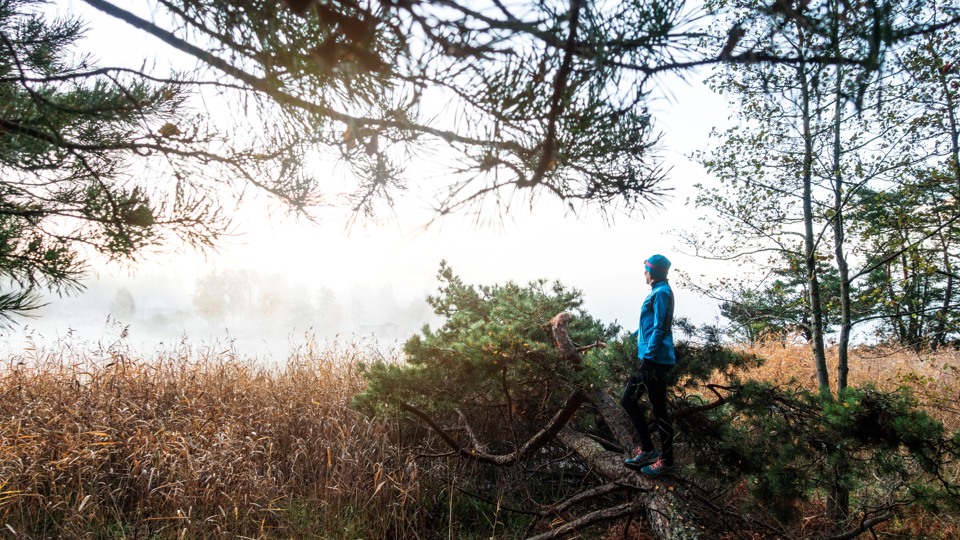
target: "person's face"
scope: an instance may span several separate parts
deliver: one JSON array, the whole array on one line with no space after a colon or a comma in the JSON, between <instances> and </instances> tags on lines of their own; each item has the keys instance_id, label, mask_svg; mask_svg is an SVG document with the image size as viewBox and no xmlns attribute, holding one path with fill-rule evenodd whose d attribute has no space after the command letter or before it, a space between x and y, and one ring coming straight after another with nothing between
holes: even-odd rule
<instances>
[{"instance_id":1,"label":"person's face","mask_svg":"<svg viewBox=\"0 0 960 540\"><path fill-rule=\"evenodd\" d=\"M647 285L651 285L653 281L653 280L649 271L645 269L644 273L645 279L645 281Z\"/></svg>"}]
</instances>

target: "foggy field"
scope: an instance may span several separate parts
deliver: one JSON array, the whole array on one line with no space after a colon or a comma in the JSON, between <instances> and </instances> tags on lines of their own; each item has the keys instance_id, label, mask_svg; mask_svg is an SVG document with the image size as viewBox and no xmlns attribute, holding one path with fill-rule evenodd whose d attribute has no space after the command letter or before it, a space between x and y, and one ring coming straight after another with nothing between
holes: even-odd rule
<instances>
[{"instance_id":1,"label":"foggy field","mask_svg":"<svg viewBox=\"0 0 960 540\"><path fill-rule=\"evenodd\" d=\"M363 389L362 366L382 356L378 352L347 344L320 345L308 341L292 352L285 365L270 369L238 357L229 350L181 345L151 358L132 358L122 345L27 350L5 361L0 372L0 510L7 538L448 538L515 538L524 532L503 527L505 510L450 489L450 478L465 466L457 461L419 457L410 442L429 435L402 431L395 419L373 419L349 407L352 397ZM960 356L956 351L920 356L902 351L860 349L852 356L852 380L888 387L911 385L930 412L952 429L960 425L956 379ZM768 343L749 350L769 360L752 374L788 385L792 379L813 389L817 386L805 347ZM877 530L919 538L952 538L958 529L957 521L912 510ZM621 538L621 523L590 538ZM821 502L811 500L809 511L813 516ZM487 515L488 524L477 524L476 514Z\"/></svg>"}]
</instances>

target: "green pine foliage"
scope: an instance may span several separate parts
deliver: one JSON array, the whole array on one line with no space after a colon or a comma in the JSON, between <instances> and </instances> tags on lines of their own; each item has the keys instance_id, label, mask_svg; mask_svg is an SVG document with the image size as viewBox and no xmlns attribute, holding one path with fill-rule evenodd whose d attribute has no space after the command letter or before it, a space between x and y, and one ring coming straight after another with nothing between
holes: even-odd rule
<instances>
[{"instance_id":1,"label":"green pine foliage","mask_svg":"<svg viewBox=\"0 0 960 540\"><path fill-rule=\"evenodd\" d=\"M605 325L589 316L582 308L582 292L542 280L523 286L510 282L502 285L476 286L466 284L443 262L437 275L441 284L437 295L427 299L436 314L444 317L444 324L435 330L425 326L420 334L410 338L405 345L406 362L402 364L375 364L368 367L369 390L355 399L358 406L367 407L408 402L432 411L449 413L458 409L472 419L476 418L493 430L486 440L496 445L500 425L510 426L518 437L535 430L545 415L552 415L574 387L600 377L593 368L580 370L561 358L554 344L548 322L556 314L567 310L576 315L569 329L574 343L587 344L612 340L620 329L617 325Z\"/></svg>"},{"instance_id":2,"label":"green pine foliage","mask_svg":"<svg viewBox=\"0 0 960 540\"><path fill-rule=\"evenodd\" d=\"M202 248L213 246L231 223L222 208L228 200L236 204L250 184L274 197L296 213L316 202L317 180L302 171L303 152L314 146L314 139L276 127L288 119L278 111L259 105L245 106L242 117L261 124L252 129L240 125L224 131L214 124L212 115L199 111L194 96L204 74L193 72L153 75L142 70L103 66L83 50L84 23L76 17L53 17L44 11L43 0L0 0L0 324L9 324L15 316L39 307L43 290L64 294L80 290L88 258L135 262L160 245L174 242Z\"/></svg>"},{"instance_id":3,"label":"green pine foliage","mask_svg":"<svg viewBox=\"0 0 960 540\"><path fill-rule=\"evenodd\" d=\"M156 84L120 75L113 79L98 75L92 58L76 51L85 28L76 18L51 19L42 14L36 0L0 0L0 121L0 278L6 278L8 291L0 299L0 318L7 322L14 313L29 311L39 305L38 290L48 288L62 293L78 290L85 265L78 246L85 245L111 258L128 259L157 241L156 204L143 189L129 182L130 159L138 149L146 155L150 150L148 125L162 126L179 118L186 96L182 88L167 84Z\"/></svg>"},{"instance_id":4,"label":"green pine foliage","mask_svg":"<svg viewBox=\"0 0 960 540\"><path fill-rule=\"evenodd\" d=\"M860 508L885 508L916 504L957 506L956 486L947 479L958 450L955 437L947 439L942 423L924 413L908 388L886 393L870 385L846 389L838 399L804 390L798 385L775 385L767 382L749 381L741 386L726 405L684 425L690 445L691 470L702 484L721 491L746 480L755 505L766 508L778 519L787 524L798 517L798 503L820 496L839 486L851 490L859 499L854 503Z\"/></svg>"},{"instance_id":5,"label":"green pine foliage","mask_svg":"<svg viewBox=\"0 0 960 540\"><path fill-rule=\"evenodd\" d=\"M680 362L671 374L671 407L677 430L676 444L681 477L719 501L734 492L747 492L747 498L738 502L743 515L794 526L810 503L841 487L851 491L853 508L877 512L919 503L934 508L956 508L956 485L949 480L960 448L960 434L947 434L942 424L925 413L907 388L888 393L871 386L848 388L839 397L804 390L799 383L776 384L748 379L744 374L763 360L731 348L718 327L695 327L680 318L675 326ZM428 300L444 321L438 328L425 328L406 342L406 362L367 366L368 389L355 398L354 405L370 412L387 413L403 402L425 411L468 449L473 444L464 432L469 427L484 451L494 454L509 454L545 425L572 390L602 389L616 397L636 365L637 339L615 325L605 325L585 312L580 291L540 280L523 286L513 283L479 286L466 284L444 262L439 269L440 290ZM556 479L575 477L578 487L590 486L590 467L554 442L518 470L495 472L485 466L461 469L467 489L500 490L518 509L531 502L520 491L562 499L571 493ZM569 332L577 345L605 344L585 351L581 369L560 357L547 323L561 310L575 314ZM615 440L602 418L590 406L581 407L569 425L606 443ZM441 454L449 449L420 430L415 442Z\"/></svg>"}]
</instances>

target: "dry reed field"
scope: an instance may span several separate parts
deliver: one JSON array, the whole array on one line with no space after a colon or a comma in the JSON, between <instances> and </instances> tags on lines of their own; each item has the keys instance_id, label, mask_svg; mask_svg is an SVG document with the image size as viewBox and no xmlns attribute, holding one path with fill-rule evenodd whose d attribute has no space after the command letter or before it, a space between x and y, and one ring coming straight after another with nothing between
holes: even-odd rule
<instances>
[{"instance_id":1,"label":"dry reed field","mask_svg":"<svg viewBox=\"0 0 960 540\"><path fill-rule=\"evenodd\" d=\"M932 416L942 421L947 429L952 431L960 428L960 351L948 348L935 352L917 352L902 348L885 346L881 347L857 347L851 349L849 364L849 385L854 386L871 383L883 390L892 390L902 386L910 387L919 401ZM746 350L766 360L763 365L749 373L752 378L785 383L794 379L810 390L816 390L817 385L815 369L808 346L800 344L784 344L774 341L761 343ZM827 357L833 385L836 377L836 351L828 348Z\"/></svg>"},{"instance_id":2,"label":"dry reed field","mask_svg":"<svg viewBox=\"0 0 960 540\"><path fill-rule=\"evenodd\" d=\"M418 468L392 420L374 420L349 408L350 400L365 387L360 366L378 356L375 350L356 345L319 346L309 338L283 365L271 366L239 358L229 345L197 347L182 343L151 357L137 358L121 343L83 347L60 342L47 348L34 345L0 364L0 525L2 538L422 538L431 536L429 504L443 488L428 481L433 472ZM885 389L910 384L926 407L952 430L960 426L958 375L960 353L950 350L931 356L892 349L855 349L851 363L851 383L872 382ZM816 384L806 346L765 343L749 350L768 360L752 376L786 383L794 379L812 389ZM949 538L958 524L919 512L886 528L912 538ZM934 529L946 534L927 536Z\"/></svg>"},{"instance_id":3,"label":"dry reed field","mask_svg":"<svg viewBox=\"0 0 960 540\"><path fill-rule=\"evenodd\" d=\"M849 364L849 385L854 386L872 384L883 390L892 390L904 386L908 387L928 414L941 421L949 433L960 429L960 385L957 380L960 373L960 351L950 348L942 349L934 353L929 351L920 352L894 346L866 347L851 348ZM746 350L765 359L765 364L749 373L751 377L785 384L796 381L813 392L817 387L815 369L808 346L774 341L756 345ZM875 538L950 540L960 538L960 516L933 513L921 508L912 508L905 511L889 522L877 528ZM832 378L836 373L836 350L828 348L827 357ZM960 482L960 466L955 466L953 481ZM811 515L820 512L820 508L812 508Z\"/></svg>"},{"instance_id":4,"label":"dry reed field","mask_svg":"<svg viewBox=\"0 0 960 540\"><path fill-rule=\"evenodd\" d=\"M32 347L0 367L0 533L5 538L413 538L419 529L417 468L399 454L388 425L350 410L349 401L364 385L356 367L373 353L356 346L321 348L308 341L283 366L272 368L241 360L227 347L194 348L184 343L150 359L132 358L120 344L83 350L61 344L48 349Z\"/></svg>"}]
</instances>

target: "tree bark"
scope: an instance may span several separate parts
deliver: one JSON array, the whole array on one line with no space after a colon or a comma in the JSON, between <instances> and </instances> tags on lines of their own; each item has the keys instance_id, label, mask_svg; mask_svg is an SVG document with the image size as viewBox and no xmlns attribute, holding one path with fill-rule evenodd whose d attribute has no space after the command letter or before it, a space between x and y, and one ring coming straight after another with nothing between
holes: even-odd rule
<instances>
[{"instance_id":1,"label":"tree bark","mask_svg":"<svg viewBox=\"0 0 960 540\"><path fill-rule=\"evenodd\" d=\"M838 347L837 392L838 398L847 386L848 378L848 356L851 327L851 282L848 262L844 250L845 235L844 222L844 186L841 165L842 150L841 138L843 107L843 97L842 93L843 73L842 66L836 66L835 71L833 141L833 170L834 212L832 223L834 234L834 251L840 283L840 329ZM827 500L827 516L836 523L844 523L849 515L849 490L836 481ZM850 458L842 449L838 449L838 469L846 469ZM833 37L838 51L840 40L838 22L833 23ZM831 8L835 11L834 20L839 21L839 2L832 2Z\"/></svg>"},{"instance_id":2,"label":"tree bark","mask_svg":"<svg viewBox=\"0 0 960 540\"><path fill-rule=\"evenodd\" d=\"M834 213L832 221L832 227L834 231L834 249L840 283L840 331L838 345L837 393L842 392L848 385L848 356L851 327L851 288L849 266L844 252L845 230L843 217L844 209L844 201L843 178L841 170L842 147L841 142L842 116L843 112L842 105L842 69L839 65L836 70L834 115L833 165L834 185Z\"/></svg>"},{"instance_id":3,"label":"tree bark","mask_svg":"<svg viewBox=\"0 0 960 540\"><path fill-rule=\"evenodd\" d=\"M638 509L644 511L650 529L657 540L691 540L700 538L700 532L689 515L687 503L681 498L674 482L670 478L652 479L626 468L624 464L624 455L607 450L592 438L566 426L557 433L557 440L572 451L591 468L593 472L604 479L633 486L641 492ZM607 393L596 388L582 391L607 424L622 447L629 450L633 448L635 439L634 431L621 407ZM567 333L567 326L572 318L569 313L561 313L551 319L550 325L556 345L566 361L576 366L582 365L582 357ZM558 538L559 536L541 536L536 538Z\"/></svg>"},{"instance_id":4,"label":"tree bark","mask_svg":"<svg viewBox=\"0 0 960 540\"><path fill-rule=\"evenodd\" d=\"M950 308L952 300L954 284L953 269L950 256L950 244L947 236L940 232L940 239L944 268L947 278L942 306L937 315L937 325L935 335L930 347L935 350L944 345L946 341L946 326L947 320L950 314Z\"/></svg>"},{"instance_id":5,"label":"tree bark","mask_svg":"<svg viewBox=\"0 0 960 540\"><path fill-rule=\"evenodd\" d=\"M944 70L938 70L940 86L947 103L947 116L949 127L950 143L950 170L954 185L954 195L953 210L955 214L960 211L960 121L957 117L957 105L949 86L948 73ZM950 238L949 230L946 235L940 234L943 251L944 268L947 273L947 281L943 304L938 316L937 331L932 345L934 349L945 344L947 330L946 323L949 316L953 292L953 274L949 244L943 237ZM933 47L930 48L936 60L943 60Z\"/></svg>"},{"instance_id":6,"label":"tree bark","mask_svg":"<svg viewBox=\"0 0 960 540\"><path fill-rule=\"evenodd\" d=\"M812 336L811 344L815 362L819 388L821 393L829 394L830 390L828 369L825 356L823 313L820 292L820 285L816 262L816 240L813 228L814 220L812 202L813 135L811 127L811 114L810 107L812 98L805 64L801 63L796 67L801 89L802 124L804 148L802 166L802 204L803 208L805 260L809 294L808 311L810 313ZM801 30L800 35L802 43L803 35Z\"/></svg>"},{"instance_id":7,"label":"tree bark","mask_svg":"<svg viewBox=\"0 0 960 540\"><path fill-rule=\"evenodd\" d=\"M584 390L587 399L599 413L613 434L616 441L626 454L632 451L639 445L638 436L618 401L601 389L594 389Z\"/></svg>"},{"instance_id":8,"label":"tree bark","mask_svg":"<svg viewBox=\"0 0 960 540\"><path fill-rule=\"evenodd\" d=\"M638 511L643 511L650 531L657 540L693 540L701 538L701 532L689 515L689 505L681 496L682 492L671 479L651 479L625 468L622 455L604 449L600 444L587 436L566 427L558 433L557 438L562 444L574 452L586 463L591 466L594 473L606 479L619 481L639 488L640 493Z\"/></svg>"}]
</instances>

